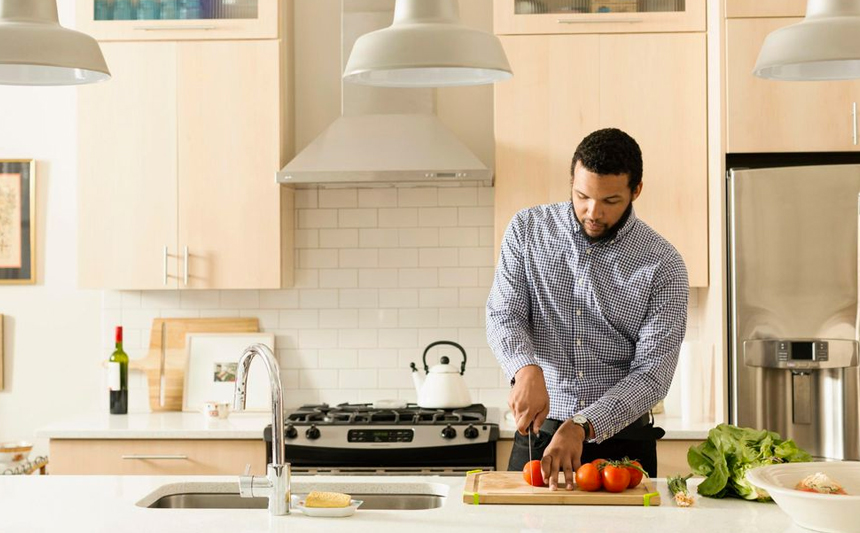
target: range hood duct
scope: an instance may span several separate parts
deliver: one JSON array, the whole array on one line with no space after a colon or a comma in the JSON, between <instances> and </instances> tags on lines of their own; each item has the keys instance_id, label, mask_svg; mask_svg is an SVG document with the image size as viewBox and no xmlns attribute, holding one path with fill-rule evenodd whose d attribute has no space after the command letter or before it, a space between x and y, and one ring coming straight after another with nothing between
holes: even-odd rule
<instances>
[{"instance_id":1,"label":"range hood duct","mask_svg":"<svg viewBox=\"0 0 860 533\"><path fill-rule=\"evenodd\" d=\"M493 172L458 139L435 115L435 88L383 88L341 82L342 115L306 147L277 174L277 182L302 188L337 187L492 186ZM394 0L343 0L342 5L342 68L358 36L390 25L393 15Z\"/></svg>"}]
</instances>

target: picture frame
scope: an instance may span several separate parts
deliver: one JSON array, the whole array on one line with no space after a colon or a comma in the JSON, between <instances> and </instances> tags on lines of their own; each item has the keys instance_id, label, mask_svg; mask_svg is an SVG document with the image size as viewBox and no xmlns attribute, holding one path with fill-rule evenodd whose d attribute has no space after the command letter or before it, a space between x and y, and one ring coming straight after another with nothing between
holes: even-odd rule
<instances>
[{"instance_id":1,"label":"picture frame","mask_svg":"<svg viewBox=\"0 0 860 533\"><path fill-rule=\"evenodd\" d=\"M0 284L34 284L36 280L35 243L36 209L36 190L35 161L23 159L0 159Z\"/></svg>"},{"instance_id":2,"label":"picture frame","mask_svg":"<svg viewBox=\"0 0 860 533\"><path fill-rule=\"evenodd\" d=\"M247 347L253 344L265 344L275 352L275 337L273 333L254 332L256 333L186 333L187 364L185 371L183 398L183 411L201 411L205 402L227 402L232 406L238 362ZM268 412L271 408L271 400L268 373L264 363L256 358L250 366L246 393L246 411L259 412Z\"/></svg>"}]
</instances>

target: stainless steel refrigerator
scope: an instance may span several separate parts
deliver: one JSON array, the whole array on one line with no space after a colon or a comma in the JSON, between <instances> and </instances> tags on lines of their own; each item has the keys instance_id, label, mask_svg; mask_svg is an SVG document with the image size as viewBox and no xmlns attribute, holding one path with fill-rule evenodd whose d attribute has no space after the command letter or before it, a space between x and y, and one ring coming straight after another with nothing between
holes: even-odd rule
<instances>
[{"instance_id":1,"label":"stainless steel refrigerator","mask_svg":"<svg viewBox=\"0 0 860 533\"><path fill-rule=\"evenodd\" d=\"M860 222L860 164L730 170L728 180L728 211L730 366L730 421L741 426L772 430L795 441L815 457L860 460L858 341L860 337L860 314L858 310L858 226Z\"/></svg>"}]
</instances>

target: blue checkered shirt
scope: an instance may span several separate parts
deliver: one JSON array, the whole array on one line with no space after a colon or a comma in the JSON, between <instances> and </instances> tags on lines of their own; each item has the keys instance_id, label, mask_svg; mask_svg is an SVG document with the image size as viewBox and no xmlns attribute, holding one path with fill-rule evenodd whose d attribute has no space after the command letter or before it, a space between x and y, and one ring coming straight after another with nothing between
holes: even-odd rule
<instances>
[{"instance_id":1,"label":"blue checkered shirt","mask_svg":"<svg viewBox=\"0 0 860 533\"><path fill-rule=\"evenodd\" d=\"M550 400L549 419L565 420L580 412L589 419L595 431L594 443L606 440L648 411L667 394L685 333L689 287L685 263L673 246L632 213L611 239L590 243L573 214L571 202L537 206L518 212L509 224L503 239L494 281L487 303L487 341L508 377L512 379L520 367L539 364L543 371Z\"/></svg>"}]
</instances>

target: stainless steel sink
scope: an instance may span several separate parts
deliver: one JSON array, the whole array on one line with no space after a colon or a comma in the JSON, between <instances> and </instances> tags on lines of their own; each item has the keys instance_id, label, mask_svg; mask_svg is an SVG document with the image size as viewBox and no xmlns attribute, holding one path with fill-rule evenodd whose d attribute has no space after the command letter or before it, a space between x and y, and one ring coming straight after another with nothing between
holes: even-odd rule
<instances>
[{"instance_id":1,"label":"stainless steel sink","mask_svg":"<svg viewBox=\"0 0 860 533\"><path fill-rule=\"evenodd\" d=\"M162 496L147 507L152 508L212 509L266 509L269 501L265 498L241 498L238 493L184 493ZM352 494L352 498L364 501L359 510L423 510L441 507L445 496L422 494L378 494Z\"/></svg>"}]
</instances>

